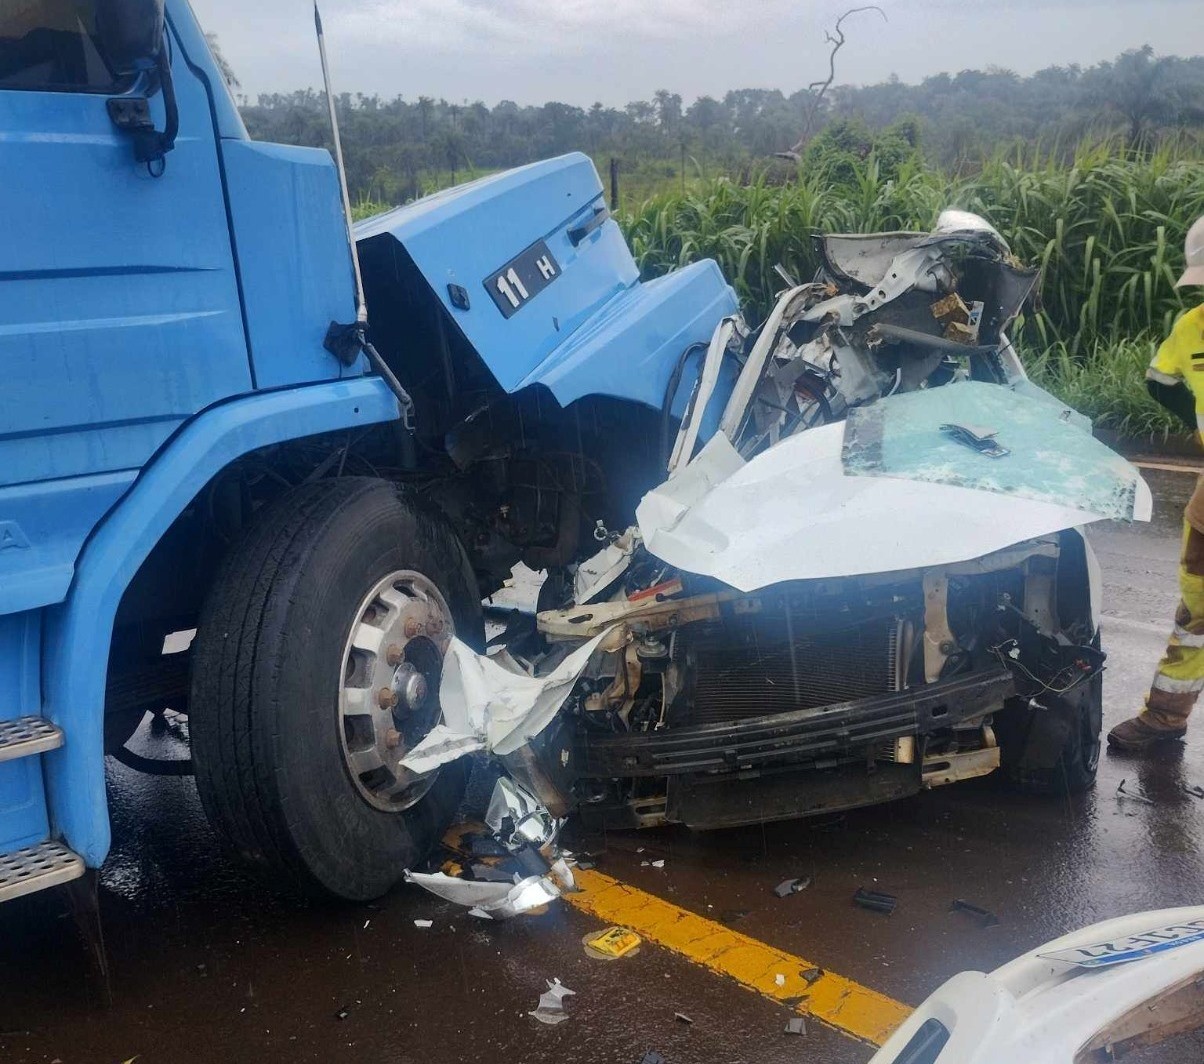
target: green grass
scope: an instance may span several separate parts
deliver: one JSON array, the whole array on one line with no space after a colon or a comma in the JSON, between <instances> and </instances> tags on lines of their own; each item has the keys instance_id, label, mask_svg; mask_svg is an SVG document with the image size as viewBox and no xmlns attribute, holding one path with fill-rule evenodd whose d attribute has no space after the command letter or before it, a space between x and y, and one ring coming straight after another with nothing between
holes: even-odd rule
<instances>
[{"instance_id":1,"label":"green grass","mask_svg":"<svg viewBox=\"0 0 1204 1064\"><path fill-rule=\"evenodd\" d=\"M1204 213L1204 168L1190 145L1170 145L1148 156L1129 155L1105 144L1082 150L1069 162L1018 152L988 160L973 173L949 176L915 161L905 163L893 180L884 180L872 155L845 183L833 185L803 171L789 184L712 180L680 192L664 191L621 217L642 274L649 278L702 258L716 258L736 289L751 319L765 315L782 283L773 268L778 262L800 280L812 276L819 264L814 233L930 229L942 207L960 207L983 215L1002 232L1019 261L1042 267L1038 302L1015 327L1016 338L1035 377L1046 387L1108 427L1127 435L1180 433L1180 425L1147 397L1142 378L1154 345L1192 301L1193 293L1174 289L1187 227Z\"/></svg>"},{"instance_id":2,"label":"green grass","mask_svg":"<svg viewBox=\"0 0 1204 1064\"><path fill-rule=\"evenodd\" d=\"M1021 356L1032 379L1070 405L1092 418L1097 427L1109 429L1124 437L1139 438L1184 435L1186 431L1182 423L1149 396L1144 383L1144 374L1158 342L1157 337L1119 341L1109 344L1098 342L1088 350L1075 356L1061 342L1046 348L1021 350Z\"/></svg>"}]
</instances>

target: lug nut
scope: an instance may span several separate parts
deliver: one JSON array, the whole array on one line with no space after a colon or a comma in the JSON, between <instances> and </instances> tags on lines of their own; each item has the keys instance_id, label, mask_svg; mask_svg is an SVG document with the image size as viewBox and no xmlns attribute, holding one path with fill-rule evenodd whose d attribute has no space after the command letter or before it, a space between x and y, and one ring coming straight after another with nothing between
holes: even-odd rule
<instances>
[{"instance_id":1,"label":"lug nut","mask_svg":"<svg viewBox=\"0 0 1204 1064\"><path fill-rule=\"evenodd\" d=\"M401 733L395 729L389 729L385 735L385 742L387 747L391 749L397 748L401 742Z\"/></svg>"},{"instance_id":2,"label":"lug nut","mask_svg":"<svg viewBox=\"0 0 1204 1064\"><path fill-rule=\"evenodd\" d=\"M406 638L411 639L418 635L422 629L422 624L418 619L411 617L407 617L404 624L404 633Z\"/></svg>"},{"instance_id":3,"label":"lug nut","mask_svg":"<svg viewBox=\"0 0 1204 1064\"><path fill-rule=\"evenodd\" d=\"M394 691L389 687L384 687L380 689L377 697L378 705L383 709L391 709L397 704L398 698Z\"/></svg>"},{"instance_id":4,"label":"lug nut","mask_svg":"<svg viewBox=\"0 0 1204 1064\"><path fill-rule=\"evenodd\" d=\"M387 662L390 667L395 667L399 665L402 659L403 652L402 647L397 644L389 644L386 651L386 658Z\"/></svg>"},{"instance_id":5,"label":"lug nut","mask_svg":"<svg viewBox=\"0 0 1204 1064\"><path fill-rule=\"evenodd\" d=\"M439 634L443 629L443 622L441 618L436 617L428 620L426 627L428 634L434 636Z\"/></svg>"}]
</instances>

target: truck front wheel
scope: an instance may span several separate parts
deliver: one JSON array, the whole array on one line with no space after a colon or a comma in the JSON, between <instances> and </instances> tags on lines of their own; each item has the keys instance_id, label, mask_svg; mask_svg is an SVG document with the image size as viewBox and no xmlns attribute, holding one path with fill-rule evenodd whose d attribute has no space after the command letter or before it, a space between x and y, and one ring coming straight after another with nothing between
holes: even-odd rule
<instances>
[{"instance_id":1,"label":"truck front wheel","mask_svg":"<svg viewBox=\"0 0 1204 1064\"><path fill-rule=\"evenodd\" d=\"M232 549L208 595L194 644L190 725L198 791L210 822L247 861L310 892L366 901L383 893L435 846L456 811L464 790L467 769L456 763L420 779L400 768L397 761L440 720L439 681L443 655L453 634L476 645L483 634L479 596L464 549L443 518L392 484L367 477L318 482L291 492L264 511L244 539Z\"/></svg>"}]
</instances>

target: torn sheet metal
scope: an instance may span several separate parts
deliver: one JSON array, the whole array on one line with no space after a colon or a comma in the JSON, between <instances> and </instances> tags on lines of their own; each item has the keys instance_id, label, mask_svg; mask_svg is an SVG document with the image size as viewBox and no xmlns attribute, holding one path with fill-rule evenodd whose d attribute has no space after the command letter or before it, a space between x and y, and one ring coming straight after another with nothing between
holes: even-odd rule
<instances>
[{"instance_id":1,"label":"torn sheet metal","mask_svg":"<svg viewBox=\"0 0 1204 1064\"><path fill-rule=\"evenodd\" d=\"M574 576L574 603L585 604L590 602L625 572L630 565L633 554L638 543L638 536L634 529L628 529L625 533L609 543L596 554L579 565Z\"/></svg>"},{"instance_id":2,"label":"torn sheet metal","mask_svg":"<svg viewBox=\"0 0 1204 1064\"><path fill-rule=\"evenodd\" d=\"M501 776L496 783L485 816L486 824L500 841L512 851L528 846L541 847L553 841L560 825L536 798L509 778Z\"/></svg>"},{"instance_id":3,"label":"torn sheet metal","mask_svg":"<svg viewBox=\"0 0 1204 1064\"><path fill-rule=\"evenodd\" d=\"M539 734L552 720L571 691L606 632L602 632L575 650L545 676L531 676L508 655L503 659L479 654L461 640L452 638L444 663L440 689L443 722L401 759L400 766L421 775L470 752L485 750L498 755L510 754Z\"/></svg>"},{"instance_id":4,"label":"torn sheet metal","mask_svg":"<svg viewBox=\"0 0 1204 1064\"><path fill-rule=\"evenodd\" d=\"M1115 507L1106 504L1111 495L1082 492L1071 501L1024 497L979 487L905 479L905 475L849 476L844 467L845 422L821 426L786 438L745 464L721 435L714 437L680 476L645 495L636 513L646 548L657 557L687 572L717 578L745 593L787 580L841 577L944 565L974 559L1017 543L1114 515ZM1025 468L1031 468L1038 487L1047 475L1046 466L1029 455L1036 447L1033 436L1024 438L1007 459L985 459L962 447L963 462L1015 462L1014 487L1021 487ZM1148 521L1153 506L1148 488L1138 476L1132 484L1132 518ZM1116 484L1114 464L1126 462L1099 444L1092 468ZM939 408L951 387L879 400L884 408L901 399L927 397ZM1052 404L1033 402L1053 425L1060 424ZM936 431L933 445L957 447Z\"/></svg>"},{"instance_id":5,"label":"torn sheet metal","mask_svg":"<svg viewBox=\"0 0 1204 1064\"><path fill-rule=\"evenodd\" d=\"M560 897L560 890L547 877L533 876L509 883L470 880L449 876L441 872L433 874L405 872L406 881L419 886L443 899L469 908L469 915L487 919L508 919L547 904Z\"/></svg>"}]
</instances>

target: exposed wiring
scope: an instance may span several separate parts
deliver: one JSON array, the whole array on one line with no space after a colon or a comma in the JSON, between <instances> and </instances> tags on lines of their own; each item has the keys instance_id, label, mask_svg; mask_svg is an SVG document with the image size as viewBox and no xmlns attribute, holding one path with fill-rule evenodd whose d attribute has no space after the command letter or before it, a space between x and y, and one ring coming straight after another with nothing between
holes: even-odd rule
<instances>
[{"instance_id":1,"label":"exposed wiring","mask_svg":"<svg viewBox=\"0 0 1204 1064\"><path fill-rule=\"evenodd\" d=\"M1017 658L1011 656L1005 647L1017 648L1018 644L1015 638L988 648L1006 668L1017 670L1038 686L1039 690L1026 694L1030 698L1035 698L1043 694L1050 693L1057 695L1065 694L1079 685L1092 679L1104 671L1101 665L1085 673L1080 669L1079 674L1062 687L1055 686L1063 676L1074 671L1078 666L1078 662L1073 663L1056 672L1049 682L1042 681Z\"/></svg>"}]
</instances>

